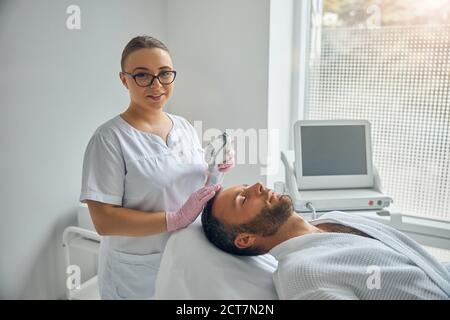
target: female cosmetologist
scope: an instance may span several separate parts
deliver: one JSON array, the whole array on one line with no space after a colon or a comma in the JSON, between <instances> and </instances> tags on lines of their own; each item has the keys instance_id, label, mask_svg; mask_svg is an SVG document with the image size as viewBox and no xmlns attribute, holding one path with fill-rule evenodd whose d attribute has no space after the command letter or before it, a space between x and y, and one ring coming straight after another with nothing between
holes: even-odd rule
<instances>
[{"instance_id":1,"label":"female cosmetologist","mask_svg":"<svg viewBox=\"0 0 450 320\"><path fill-rule=\"evenodd\" d=\"M130 104L124 112L103 124L96 130L89 142L84 157L81 195L80 201L87 203L96 230L103 237L100 249L98 279L101 299L150 299L154 297L155 282L161 255L170 232L187 226L195 220L207 202L221 186L217 185L205 187L207 165L204 160L202 148L195 130L184 118L162 111L172 92L176 75L168 49L161 41L148 36L139 36L130 40L122 53L120 78L130 95ZM226 172L234 166L233 152L227 156L227 162L219 165L219 171Z\"/></svg>"}]
</instances>

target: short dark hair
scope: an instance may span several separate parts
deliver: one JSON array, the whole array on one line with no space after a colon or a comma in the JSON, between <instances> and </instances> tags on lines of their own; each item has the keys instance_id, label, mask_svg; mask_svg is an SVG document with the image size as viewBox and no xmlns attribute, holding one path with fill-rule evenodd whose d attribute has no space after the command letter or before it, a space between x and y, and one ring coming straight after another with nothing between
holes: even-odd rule
<instances>
[{"instance_id":1,"label":"short dark hair","mask_svg":"<svg viewBox=\"0 0 450 320\"><path fill-rule=\"evenodd\" d=\"M261 249L253 247L245 248L239 248L233 243L238 233L245 231L238 226L232 226L220 221L214 216L212 208L216 197L215 196L207 202L203 211L201 218L203 230L208 240L218 248L228 253L243 256L252 256L264 254L264 253Z\"/></svg>"},{"instance_id":2,"label":"short dark hair","mask_svg":"<svg viewBox=\"0 0 450 320\"><path fill-rule=\"evenodd\" d=\"M124 64L126 59L131 53L140 49L146 48L150 49L154 48L158 48L170 53L168 49L164 43L153 37L144 35L142 36L137 36L131 39L127 44L124 49L122 53L121 62L121 68L124 72Z\"/></svg>"}]
</instances>

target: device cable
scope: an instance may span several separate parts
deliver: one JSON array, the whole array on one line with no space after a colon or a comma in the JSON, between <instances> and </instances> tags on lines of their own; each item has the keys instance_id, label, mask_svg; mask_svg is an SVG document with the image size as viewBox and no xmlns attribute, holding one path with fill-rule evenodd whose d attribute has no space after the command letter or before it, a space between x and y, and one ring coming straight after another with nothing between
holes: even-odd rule
<instances>
[{"instance_id":1,"label":"device cable","mask_svg":"<svg viewBox=\"0 0 450 320\"><path fill-rule=\"evenodd\" d=\"M312 219L315 220L316 218L316 211L314 207L311 202L307 202L305 206L312 212Z\"/></svg>"}]
</instances>

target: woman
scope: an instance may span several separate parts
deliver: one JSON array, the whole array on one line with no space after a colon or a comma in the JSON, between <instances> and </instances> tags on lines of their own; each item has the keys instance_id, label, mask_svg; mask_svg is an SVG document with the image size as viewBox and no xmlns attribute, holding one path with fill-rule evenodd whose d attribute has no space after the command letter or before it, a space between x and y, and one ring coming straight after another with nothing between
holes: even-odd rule
<instances>
[{"instance_id":1,"label":"woman","mask_svg":"<svg viewBox=\"0 0 450 320\"><path fill-rule=\"evenodd\" d=\"M207 164L204 160L202 148L194 128L184 118L163 112L163 107L171 96L176 75L168 49L163 43L152 37L140 36L132 39L122 52L120 79L129 92L131 101L126 111L103 124L97 129L89 142L84 157L82 187L80 201L87 203L96 231L103 236L99 258L98 283L102 299L151 299L154 294L155 281L161 255L170 232L187 226L195 220L208 200L212 198L220 185L205 186ZM221 172L229 171L234 165L233 154L229 154L226 163L218 165Z\"/></svg>"}]
</instances>

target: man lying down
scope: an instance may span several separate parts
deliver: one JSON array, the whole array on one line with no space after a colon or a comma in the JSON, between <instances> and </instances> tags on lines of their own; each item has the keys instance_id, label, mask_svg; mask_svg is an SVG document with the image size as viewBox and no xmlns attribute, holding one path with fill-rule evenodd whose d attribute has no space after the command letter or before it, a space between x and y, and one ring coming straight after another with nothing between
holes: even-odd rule
<instances>
[{"instance_id":1,"label":"man lying down","mask_svg":"<svg viewBox=\"0 0 450 320\"><path fill-rule=\"evenodd\" d=\"M392 228L365 218L338 211L330 212L311 222L307 222L294 212L291 199L285 195L280 196L258 183L252 185L240 185L221 190L205 207L201 217L204 232L211 243L226 252L238 255L260 255L268 252L278 260L278 267L273 277L277 293L280 299L450 299L450 274L448 269L429 254L416 242L400 232Z\"/></svg>"}]
</instances>

